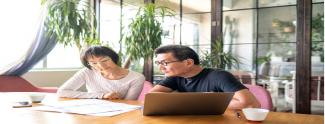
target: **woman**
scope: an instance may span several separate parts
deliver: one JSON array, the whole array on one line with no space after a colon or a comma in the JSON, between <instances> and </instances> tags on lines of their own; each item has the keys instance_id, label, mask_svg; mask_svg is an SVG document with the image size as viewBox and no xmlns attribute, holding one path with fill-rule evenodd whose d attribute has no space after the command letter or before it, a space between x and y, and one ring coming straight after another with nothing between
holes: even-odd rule
<instances>
[{"instance_id":1,"label":"woman","mask_svg":"<svg viewBox=\"0 0 325 124\"><path fill-rule=\"evenodd\" d=\"M86 68L82 69L60 87L57 93L59 97L82 98L87 98L110 99L119 99L136 100L140 94L142 89L145 78L142 74L122 68L117 65L119 58L118 54L109 48L102 46L93 46L86 50L81 56L81 60L83 64ZM77 91L85 83L88 92Z\"/></svg>"}]
</instances>

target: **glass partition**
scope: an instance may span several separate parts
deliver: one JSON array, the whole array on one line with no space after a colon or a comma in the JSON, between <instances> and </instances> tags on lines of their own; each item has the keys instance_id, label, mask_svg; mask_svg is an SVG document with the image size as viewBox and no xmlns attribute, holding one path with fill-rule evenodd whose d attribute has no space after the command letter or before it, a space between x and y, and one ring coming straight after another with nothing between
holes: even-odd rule
<instances>
[{"instance_id":1,"label":"glass partition","mask_svg":"<svg viewBox=\"0 0 325 124\"><path fill-rule=\"evenodd\" d=\"M211 0L191 1L183 0L182 7L182 14L181 11L180 4L180 0L174 0L170 1L162 0L157 0L154 2L160 6L165 6L171 9L175 12L174 16L165 17L163 24L163 30L162 45L173 44L180 44L188 46L194 49L200 56L203 52L210 51L211 17ZM154 65L154 77L155 83L164 77L160 71L159 72L158 66Z\"/></svg>"},{"instance_id":2,"label":"glass partition","mask_svg":"<svg viewBox=\"0 0 325 124\"><path fill-rule=\"evenodd\" d=\"M312 41L311 54L311 64L312 62L311 69L311 112L314 114L323 114L324 112L324 3L316 3L319 2L325 2L322 0L313 0L314 4L312 6L312 32L311 37Z\"/></svg>"},{"instance_id":3,"label":"glass partition","mask_svg":"<svg viewBox=\"0 0 325 124\"><path fill-rule=\"evenodd\" d=\"M211 12L211 0L182 0L183 9L183 13L185 14L189 14L202 13L209 12L207 13Z\"/></svg>"},{"instance_id":4,"label":"glass partition","mask_svg":"<svg viewBox=\"0 0 325 124\"><path fill-rule=\"evenodd\" d=\"M120 49L121 28L121 11L120 2L112 0L102 0L100 6L100 30L100 37L101 41L103 41L116 51L119 51Z\"/></svg>"},{"instance_id":5,"label":"glass partition","mask_svg":"<svg viewBox=\"0 0 325 124\"><path fill-rule=\"evenodd\" d=\"M222 1L223 3L223 8L221 8L225 11L229 10L244 9L256 8L256 0L224 0Z\"/></svg>"},{"instance_id":6,"label":"glass partition","mask_svg":"<svg viewBox=\"0 0 325 124\"><path fill-rule=\"evenodd\" d=\"M224 40L224 44L247 44L247 43L251 44L256 42L256 41L254 37L256 33L255 32L256 24L255 26L256 18L256 10L254 9L249 9L251 10L233 11L227 11L223 13L223 29L224 37L223 35ZM226 50L228 49L226 48L225 48Z\"/></svg>"},{"instance_id":7,"label":"glass partition","mask_svg":"<svg viewBox=\"0 0 325 124\"><path fill-rule=\"evenodd\" d=\"M225 52L229 52L239 58L241 64L238 69L233 68L226 68L233 71L240 71L249 74L253 74L250 76L252 84L255 80L257 84L263 86L269 90L273 99L273 103L277 111L289 111L292 109L286 104L284 95L286 83L291 81L294 77L296 64L296 22L297 15L296 4L296 0L260 0L256 1L250 0L233 0L229 1L223 0L223 40L224 46L223 48Z\"/></svg>"},{"instance_id":8,"label":"glass partition","mask_svg":"<svg viewBox=\"0 0 325 124\"><path fill-rule=\"evenodd\" d=\"M259 7L265 7L280 6L294 5L296 4L296 0L261 0L257 1L259 2Z\"/></svg>"}]
</instances>

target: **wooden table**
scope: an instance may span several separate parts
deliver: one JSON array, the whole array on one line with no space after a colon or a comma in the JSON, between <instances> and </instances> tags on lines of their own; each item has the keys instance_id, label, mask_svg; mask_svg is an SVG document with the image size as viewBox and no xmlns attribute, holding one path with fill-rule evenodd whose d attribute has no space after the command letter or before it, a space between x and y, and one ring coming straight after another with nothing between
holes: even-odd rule
<instances>
[{"instance_id":1,"label":"wooden table","mask_svg":"<svg viewBox=\"0 0 325 124\"><path fill-rule=\"evenodd\" d=\"M268 124L323 124L324 120L324 116L318 115L296 114L291 113L271 112L268 115L265 121L261 122L252 122L246 120L241 112L242 118L237 118L232 110L228 110L222 115L197 115L189 116L191 115L183 116L143 116L141 110L136 110L126 113L111 117L104 117L83 115L60 113L52 112L36 111L29 108L12 108L10 104L6 104L5 99L2 99L0 103L0 123L3 124L209 124L213 123L224 124L255 124L259 123ZM142 103L138 101L132 101L120 100L114 102L120 102L124 103L137 105L141 105ZM33 104L33 106L38 106L41 104ZM0 93L0 99L2 94L3 97L5 95Z\"/></svg>"}]
</instances>

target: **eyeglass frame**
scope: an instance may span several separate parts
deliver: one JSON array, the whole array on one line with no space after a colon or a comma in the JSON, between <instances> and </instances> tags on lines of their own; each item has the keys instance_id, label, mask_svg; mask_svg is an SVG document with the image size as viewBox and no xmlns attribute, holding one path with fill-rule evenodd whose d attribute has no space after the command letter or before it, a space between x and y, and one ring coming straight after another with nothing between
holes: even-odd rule
<instances>
[{"instance_id":1,"label":"eyeglass frame","mask_svg":"<svg viewBox=\"0 0 325 124\"><path fill-rule=\"evenodd\" d=\"M103 60L95 62L88 62L90 61L87 62L89 66L93 67L99 65L97 64L102 64L107 62L113 59L109 58L110 57L105 57Z\"/></svg>"},{"instance_id":2,"label":"eyeglass frame","mask_svg":"<svg viewBox=\"0 0 325 124\"><path fill-rule=\"evenodd\" d=\"M154 63L159 66L159 65L168 66L168 64L176 62L180 62L184 60L178 60L166 62L167 61L163 60L161 61L155 61Z\"/></svg>"}]
</instances>

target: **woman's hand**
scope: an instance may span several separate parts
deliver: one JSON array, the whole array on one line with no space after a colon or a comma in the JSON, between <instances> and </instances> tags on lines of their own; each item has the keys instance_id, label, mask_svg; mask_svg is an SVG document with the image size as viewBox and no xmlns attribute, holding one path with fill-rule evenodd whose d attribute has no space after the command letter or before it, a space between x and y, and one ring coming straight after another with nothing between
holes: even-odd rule
<instances>
[{"instance_id":1,"label":"woman's hand","mask_svg":"<svg viewBox=\"0 0 325 124\"><path fill-rule=\"evenodd\" d=\"M121 97L119 93L113 92L111 93L105 93L103 97L103 99L107 99L112 100L121 99Z\"/></svg>"}]
</instances>

